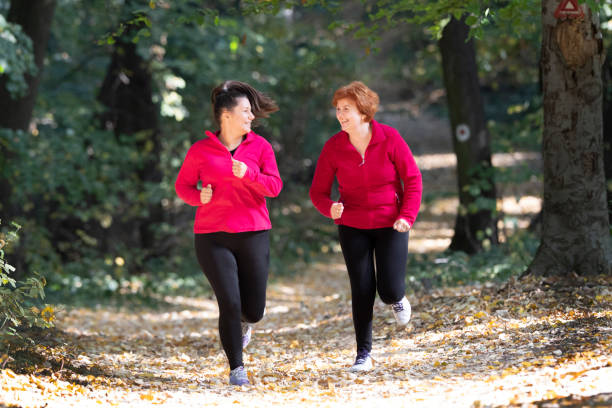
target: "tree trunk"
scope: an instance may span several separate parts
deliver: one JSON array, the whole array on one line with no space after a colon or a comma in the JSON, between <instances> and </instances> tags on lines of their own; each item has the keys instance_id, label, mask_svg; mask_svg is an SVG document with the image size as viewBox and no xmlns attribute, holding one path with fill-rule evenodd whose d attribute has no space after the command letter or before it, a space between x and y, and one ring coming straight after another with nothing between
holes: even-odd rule
<instances>
[{"instance_id":1,"label":"tree trunk","mask_svg":"<svg viewBox=\"0 0 612 408\"><path fill-rule=\"evenodd\" d=\"M29 75L25 78L29 86L27 95L14 100L6 88L6 77L0 75L0 128L5 128L13 130L27 130L31 120L41 77L43 70L44 57L46 52L54 12L56 4L56 0L12 0L6 21L21 25L23 31L32 39L34 57L38 72L34 77ZM0 218L4 226L16 216L16 210L11 203L12 187L9 179L0 176ZM0 142L0 174L3 174L13 158L13 154L5 143Z\"/></svg>"},{"instance_id":2,"label":"tree trunk","mask_svg":"<svg viewBox=\"0 0 612 408\"><path fill-rule=\"evenodd\" d=\"M584 18L556 19L554 15L558 0L542 0L542 57L544 125L543 134L543 159L544 183L542 237L540 246L532 263L524 274L547 275L566 275L572 272L582 275L610 274L611 266L610 237L606 198L606 184L603 161L602 96L602 67L604 55L598 16L593 16L587 8Z\"/></svg>"},{"instance_id":3,"label":"tree trunk","mask_svg":"<svg viewBox=\"0 0 612 408\"><path fill-rule=\"evenodd\" d=\"M453 17L445 27L439 45L442 57L443 74L448 103L454 150L457 157L457 170L460 205L456 219L455 230L449 249L463 251L470 254L483 250L483 243L486 239L492 244L498 244L497 226L495 217L496 193L491 163L490 136L485 121L483 102L480 90L474 45L472 40L466 42L469 28L462 20L457 20Z\"/></svg>"},{"instance_id":4,"label":"tree trunk","mask_svg":"<svg viewBox=\"0 0 612 408\"><path fill-rule=\"evenodd\" d=\"M612 44L608 49L606 54L607 56L602 71L603 93L604 91L603 104L603 129L604 151L604 166L605 176L607 183L607 197L609 222L612 222Z\"/></svg>"},{"instance_id":5,"label":"tree trunk","mask_svg":"<svg viewBox=\"0 0 612 408\"><path fill-rule=\"evenodd\" d=\"M159 165L161 147L158 120L159 107L153 102L152 76L150 64L138 55L136 46L131 40L131 34L137 32L141 27L137 25L131 25L123 36L117 39L114 48L113 56L99 94L99 99L108 109L102 117L102 127L113 130L120 143L119 135L128 135L135 138L139 153L145 155L145 162L138 173L139 179L144 183L161 183L162 175ZM148 202L148 194L144 193L143 183L143 196L146 201L142 216L137 219L126 219L113 227L114 233L120 235L122 241L129 246L151 249L155 245L153 227L163 219L163 210L159 201L154 203Z\"/></svg>"},{"instance_id":6,"label":"tree trunk","mask_svg":"<svg viewBox=\"0 0 612 408\"><path fill-rule=\"evenodd\" d=\"M29 87L29 92L23 97L13 101L5 86L5 80L0 80L0 127L16 130L27 130L31 119L43 68L44 57L46 52L53 16L56 4L56 0L31 0L27 1L13 0L8 13L7 21L20 25L25 33L31 38L33 45L33 51L38 72L36 76L30 76L26 77Z\"/></svg>"}]
</instances>

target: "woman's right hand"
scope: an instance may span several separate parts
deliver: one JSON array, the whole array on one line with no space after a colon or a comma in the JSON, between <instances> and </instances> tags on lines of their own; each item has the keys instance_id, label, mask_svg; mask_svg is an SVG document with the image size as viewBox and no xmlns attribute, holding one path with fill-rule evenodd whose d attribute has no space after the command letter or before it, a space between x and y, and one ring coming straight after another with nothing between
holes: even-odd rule
<instances>
[{"instance_id":1,"label":"woman's right hand","mask_svg":"<svg viewBox=\"0 0 612 408\"><path fill-rule=\"evenodd\" d=\"M339 202L335 203L333 203L330 210L331 216L332 219L335 220L340 218L343 212L344 208L343 204Z\"/></svg>"},{"instance_id":2,"label":"woman's right hand","mask_svg":"<svg viewBox=\"0 0 612 408\"><path fill-rule=\"evenodd\" d=\"M210 183L207 186L202 188L200 194L200 199L202 203L202 204L206 204L210 202L212 198L212 193L213 191Z\"/></svg>"}]
</instances>

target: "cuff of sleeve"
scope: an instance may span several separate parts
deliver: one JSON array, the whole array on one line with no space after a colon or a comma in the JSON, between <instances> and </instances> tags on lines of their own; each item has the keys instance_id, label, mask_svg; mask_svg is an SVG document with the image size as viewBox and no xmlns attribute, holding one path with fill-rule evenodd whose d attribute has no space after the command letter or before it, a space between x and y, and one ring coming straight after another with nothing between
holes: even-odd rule
<instances>
[{"instance_id":1,"label":"cuff of sleeve","mask_svg":"<svg viewBox=\"0 0 612 408\"><path fill-rule=\"evenodd\" d=\"M248 178L251 181L255 181L257 175L257 171L247 166L247 169L244 177Z\"/></svg>"},{"instance_id":2,"label":"cuff of sleeve","mask_svg":"<svg viewBox=\"0 0 612 408\"><path fill-rule=\"evenodd\" d=\"M326 205L327 209L324 215L330 218L332 218L331 215L331 209L332 205L336 202L330 200L327 206Z\"/></svg>"},{"instance_id":3,"label":"cuff of sleeve","mask_svg":"<svg viewBox=\"0 0 612 408\"><path fill-rule=\"evenodd\" d=\"M414 221L411 221L408 217L400 215L397 219L397 220L402 219L405 221L409 224L409 229L411 229L414 223Z\"/></svg>"}]
</instances>

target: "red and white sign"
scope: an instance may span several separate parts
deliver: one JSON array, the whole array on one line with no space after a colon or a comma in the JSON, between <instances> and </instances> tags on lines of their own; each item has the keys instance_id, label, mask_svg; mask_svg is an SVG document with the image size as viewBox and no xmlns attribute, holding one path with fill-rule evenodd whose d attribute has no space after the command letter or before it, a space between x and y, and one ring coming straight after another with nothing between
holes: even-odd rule
<instances>
[{"instance_id":1,"label":"red and white sign","mask_svg":"<svg viewBox=\"0 0 612 408\"><path fill-rule=\"evenodd\" d=\"M577 0L562 0L556 10L554 14L555 18L559 19L572 18L578 18L584 16L582 8L577 2Z\"/></svg>"}]
</instances>

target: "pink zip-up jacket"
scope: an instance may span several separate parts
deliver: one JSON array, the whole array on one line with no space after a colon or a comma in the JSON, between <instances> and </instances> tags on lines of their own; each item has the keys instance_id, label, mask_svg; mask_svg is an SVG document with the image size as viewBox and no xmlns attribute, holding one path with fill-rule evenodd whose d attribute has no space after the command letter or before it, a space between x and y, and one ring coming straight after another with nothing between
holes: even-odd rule
<instances>
[{"instance_id":1,"label":"pink zip-up jacket","mask_svg":"<svg viewBox=\"0 0 612 408\"><path fill-rule=\"evenodd\" d=\"M271 225L265 197L277 197L283 187L272 146L262 137L250 131L234 153L233 158L246 164L248 168L243 178L235 177L232 172L232 155L213 132L205 131L207 137L194 143L189 150L178 174L175 184L176 194L188 204L197 207L194 225L194 233L227 232L235 233L239 232L265 230L270 229ZM211 185L213 191L211 202L202 204L197 186L199 180L203 186Z\"/></svg>"},{"instance_id":2,"label":"pink zip-up jacket","mask_svg":"<svg viewBox=\"0 0 612 408\"><path fill-rule=\"evenodd\" d=\"M341 131L330 138L325 144L318 160L310 191L311 200L320 213L331 218L330 208L334 202L331 198L331 189L335 176L338 181L340 197L338 201L343 203L344 209L341 217L334 222L337 224L363 229L383 228L392 227L396 219L403 218L412 226L415 221L420 207L422 192L422 181L421 174L407 144L396 129L372 120L372 137L363 158L350 142L348 133Z\"/></svg>"}]
</instances>

